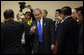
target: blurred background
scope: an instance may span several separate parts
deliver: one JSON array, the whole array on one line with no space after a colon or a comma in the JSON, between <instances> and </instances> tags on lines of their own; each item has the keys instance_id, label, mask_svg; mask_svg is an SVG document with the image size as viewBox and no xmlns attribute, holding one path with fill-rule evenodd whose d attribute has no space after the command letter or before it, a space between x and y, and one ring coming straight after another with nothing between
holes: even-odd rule
<instances>
[{"instance_id":1,"label":"blurred background","mask_svg":"<svg viewBox=\"0 0 84 55\"><path fill-rule=\"evenodd\" d=\"M78 7L83 6L83 1L1 1L1 22L4 17L3 16L3 12L7 9L12 9L14 11L15 15L15 20L18 20L16 18L16 14L19 13L20 7L19 9L19 4L17 3L22 2L26 2L25 6L26 5L31 5L33 9L38 8L40 8L42 11L42 9L46 9L48 12L48 13L47 17L51 18L53 21L55 17L55 11L56 9L60 9L65 6L71 6L69 7L74 8ZM25 13L27 11L31 11L29 9L25 8L24 10L23 8L23 13Z\"/></svg>"}]
</instances>

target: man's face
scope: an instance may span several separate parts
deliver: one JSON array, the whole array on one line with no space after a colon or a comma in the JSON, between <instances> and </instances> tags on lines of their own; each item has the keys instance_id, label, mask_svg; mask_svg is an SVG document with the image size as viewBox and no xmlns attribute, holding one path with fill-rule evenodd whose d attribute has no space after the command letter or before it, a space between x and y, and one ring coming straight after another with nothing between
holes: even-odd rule
<instances>
[{"instance_id":1,"label":"man's face","mask_svg":"<svg viewBox=\"0 0 84 55\"><path fill-rule=\"evenodd\" d=\"M45 11L42 11L42 16L46 18L47 15Z\"/></svg>"},{"instance_id":2,"label":"man's face","mask_svg":"<svg viewBox=\"0 0 84 55\"><path fill-rule=\"evenodd\" d=\"M35 15L36 20L40 20L42 15L39 11L35 11L37 12L34 12L34 17Z\"/></svg>"},{"instance_id":3,"label":"man's face","mask_svg":"<svg viewBox=\"0 0 84 55\"><path fill-rule=\"evenodd\" d=\"M77 11L75 10L72 11L72 16L74 19L78 19L79 18L78 15Z\"/></svg>"},{"instance_id":4,"label":"man's face","mask_svg":"<svg viewBox=\"0 0 84 55\"><path fill-rule=\"evenodd\" d=\"M81 11L78 12L79 20L79 21L83 21L83 14L82 16Z\"/></svg>"},{"instance_id":5,"label":"man's face","mask_svg":"<svg viewBox=\"0 0 84 55\"><path fill-rule=\"evenodd\" d=\"M55 13L55 17L60 16L60 14L57 10Z\"/></svg>"},{"instance_id":6,"label":"man's face","mask_svg":"<svg viewBox=\"0 0 84 55\"><path fill-rule=\"evenodd\" d=\"M25 14L25 18L28 19L32 18L31 17L31 15L32 14L29 13Z\"/></svg>"},{"instance_id":7,"label":"man's face","mask_svg":"<svg viewBox=\"0 0 84 55\"><path fill-rule=\"evenodd\" d=\"M66 14L61 14L60 17L64 20L66 16L64 15Z\"/></svg>"}]
</instances>

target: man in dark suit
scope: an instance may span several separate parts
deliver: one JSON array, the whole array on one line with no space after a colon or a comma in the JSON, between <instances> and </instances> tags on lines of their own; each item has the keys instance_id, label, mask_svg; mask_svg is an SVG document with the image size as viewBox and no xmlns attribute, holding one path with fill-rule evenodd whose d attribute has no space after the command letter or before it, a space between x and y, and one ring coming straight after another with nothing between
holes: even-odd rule
<instances>
[{"instance_id":1,"label":"man in dark suit","mask_svg":"<svg viewBox=\"0 0 84 55\"><path fill-rule=\"evenodd\" d=\"M71 8L67 6L63 7L61 10L61 14L62 12L61 16L63 20L63 21L60 25L58 29L57 38L57 54L77 54L78 50L77 52L78 48L78 26L77 21L74 20L71 16Z\"/></svg>"},{"instance_id":2,"label":"man in dark suit","mask_svg":"<svg viewBox=\"0 0 84 55\"><path fill-rule=\"evenodd\" d=\"M36 19L32 24L31 31L29 32L31 32L33 36L32 35L33 39L33 52L32 50L33 54L51 54L51 51L54 47L54 36L52 35L54 35L53 31L53 27L52 20L51 19L43 18L42 15L41 10L37 8L38 9L34 9L34 12L33 12Z\"/></svg>"},{"instance_id":3,"label":"man in dark suit","mask_svg":"<svg viewBox=\"0 0 84 55\"><path fill-rule=\"evenodd\" d=\"M19 22L14 21L14 14L13 10L9 9L5 11L4 12L4 17L5 21L2 25L1 23L1 53L4 54L25 54L26 52L24 48L23 48L21 44L21 40L22 34L24 30L24 25L21 23L17 23Z\"/></svg>"},{"instance_id":4,"label":"man in dark suit","mask_svg":"<svg viewBox=\"0 0 84 55\"><path fill-rule=\"evenodd\" d=\"M55 12L55 20L53 21L54 25L54 37L55 47L53 51L53 54L56 54L57 46L57 33L59 26L61 22L61 16L60 18L61 13L61 9L57 9Z\"/></svg>"},{"instance_id":5,"label":"man in dark suit","mask_svg":"<svg viewBox=\"0 0 84 55\"><path fill-rule=\"evenodd\" d=\"M79 21L79 43L78 50L78 54L83 54L83 6L77 8L78 12L78 13L79 19L78 17Z\"/></svg>"},{"instance_id":6,"label":"man in dark suit","mask_svg":"<svg viewBox=\"0 0 84 55\"><path fill-rule=\"evenodd\" d=\"M54 40L55 38L55 43L57 39L57 37L56 39L57 35L58 28L61 22L61 16L60 18L61 13L61 9L57 9L55 13L55 17L54 26L55 36Z\"/></svg>"},{"instance_id":7,"label":"man in dark suit","mask_svg":"<svg viewBox=\"0 0 84 55\"><path fill-rule=\"evenodd\" d=\"M78 14L77 8L73 8L75 9L72 9L72 18L76 20L78 22L79 22L78 17L79 19Z\"/></svg>"}]
</instances>

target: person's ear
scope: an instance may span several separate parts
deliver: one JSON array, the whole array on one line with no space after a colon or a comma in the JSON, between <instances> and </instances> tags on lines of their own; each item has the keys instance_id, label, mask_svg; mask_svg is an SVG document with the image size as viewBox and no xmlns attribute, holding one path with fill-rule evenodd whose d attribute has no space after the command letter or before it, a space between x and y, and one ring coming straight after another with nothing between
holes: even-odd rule
<instances>
[{"instance_id":1,"label":"person's ear","mask_svg":"<svg viewBox=\"0 0 84 55\"><path fill-rule=\"evenodd\" d=\"M66 13L65 15L64 13L64 17L67 17Z\"/></svg>"}]
</instances>

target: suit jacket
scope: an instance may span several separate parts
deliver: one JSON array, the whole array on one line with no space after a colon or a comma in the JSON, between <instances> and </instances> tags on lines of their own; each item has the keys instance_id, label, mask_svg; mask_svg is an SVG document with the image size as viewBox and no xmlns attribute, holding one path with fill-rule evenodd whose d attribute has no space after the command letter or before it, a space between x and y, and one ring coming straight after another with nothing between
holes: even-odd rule
<instances>
[{"instance_id":1,"label":"suit jacket","mask_svg":"<svg viewBox=\"0 0 84 55\"><path fill-rule=\"evenodd\" d=\"M10 19L10 20L2 24L1 25L1 53L4 54L25 54L25 51L21 44L22 32L23 34L24 29L24 25L15 21Z\"/></svg>"},{"instance_id":2,"label":"suit jacket","mask_svg":"<svg viewBox=\"0 0 84 55\"><path fill-rule=\"evenodd\" d=\"M42 34L43 42L45 48L44 52L46 53L50 53L51 51L51 44L54 44L54 36L52 35L54 35L53 31L54 31L52 27L53 27L52 20L47 18L43 18L43 26L42 24L43 32ZM37 21L35 20L32 24L32 25L36 25L35 34L34 32L32 38L33 36L33 50L36 52L34 53L38 53L39 40L38 42L39 37L38 32Z\"/></svg>"},{"instance_id":3,"label":"suit jacket","mask_svg":"<svg viewBox=\"0 0 84 55\"><path fill-rule=\"evenodd\" d=\"M78 54L83 54L83 23L80 23L79 28L80 26L79 31L79 45L78 50Z\"/></svg>"},{"instance_id":4,"label":"suit jacket","mask_svg":"<svg viewBox=\"0 0 84 55\"><path fill-rule=\"evenodd\" d=\"M59 27L61 23L60 22L57 24L55 25L56 21L53 21L54 25L54 41L56 44L57 36L57 32ZM57 25L57 28L56 26Z\"/></svg>"},{"instance_id":5,"label":"suit jacket","mask_svg":"<svg viewBox=\"0 0 84 55\"><path fill-rule=\"evenodd\" d=\"M78 32L79 34L78 30L78 26L77 21L76 21L71 17L69 17L65 19L60 25L58 29L57 38L57 53L60 54L77 54L78 46Z\"/></svg>"},{"instance_id":6,"label":"suit jacket","mask_svg":"<svg viewBox=\"0 0 84 55\"><path fill-rule=\"evenodd\" d=\"M25 44L22 46L25 48L26 52L26 54L31 54L32 47L32 43L33 39L30 34L30 31L31 25L28 25L26 20L23 18L22 19L21 25L22 23L24 25L25 37Z\"/></svg>"}]
</instances>

